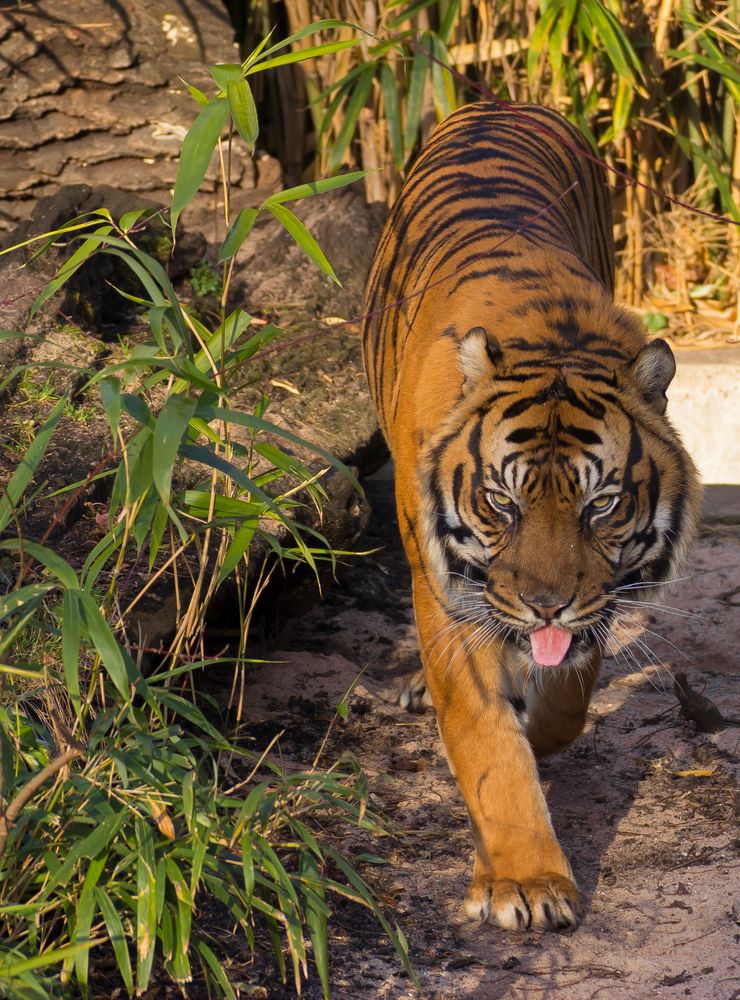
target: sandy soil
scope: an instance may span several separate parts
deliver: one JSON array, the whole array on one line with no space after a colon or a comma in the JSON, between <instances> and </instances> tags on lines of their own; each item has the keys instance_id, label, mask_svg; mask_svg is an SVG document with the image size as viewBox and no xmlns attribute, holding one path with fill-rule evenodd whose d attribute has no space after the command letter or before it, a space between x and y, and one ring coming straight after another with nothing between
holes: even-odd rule
<instances>
[{"instance_id":1,"label":"sandy soil","mask_svg":"<svg viewBox=\"0 0 740 1000\"><path fill-rule=\"evenodd\" d=\"M740 624L740 529L736 523L705 523L687 576L668 600L675 612L647 609L640 641L605 661L584 734L565 752L540 766L554 822L585 897L585 917L575 933L511 933L466 922L460 906L470 872L472 846L461 796L449 774L433 717L408 715L394 703L401 677L418 666L408 575L398 541L389 482L380 478L368 486L374 515L366 546L382 550L345 570L323 603L294 624L287 651L274 655L282 664L264 668L253 689L253 720L266 726L264 735L286 729L279 746L288 764L308 763L341 697L360 672L348 721L335 729L329 753L354 752L370 777L374 804L383 811L395 836L384 842L350 841L343 846L384 856L386 866L363 868L404 929L425 997L441 1000L470 996L487 1000L558 997L574 1000L668 997L721 1000L740 997L737 831L734 821L734 789L739 755L736 653ZM370 919L352 908L336 914L332 964L334 998L412 998L415 991ZM672 687L671 670L680 670L732 721L724 730L710 736L682 717ZM263 979L270 997L283 995L282 989ZM314 980L305 991L310 998L321 996Z\"/></svg>"}]
</instances>

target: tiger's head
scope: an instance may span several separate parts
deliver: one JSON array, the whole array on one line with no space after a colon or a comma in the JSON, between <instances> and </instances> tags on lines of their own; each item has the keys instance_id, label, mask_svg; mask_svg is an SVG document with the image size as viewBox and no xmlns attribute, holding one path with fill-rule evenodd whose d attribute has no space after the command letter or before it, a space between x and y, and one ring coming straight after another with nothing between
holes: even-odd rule
<instances>
[{"instance_id":1,"label":"tiger's head","mask_svg":"<svg viewBox=\"0 0 740 1000\"><path fill-rule=\"evenodd\" d=\"M632 596L648 597L674 577L695 532L701 493L694 466L665 415L667 389L676 369L668 344L657 339L625 358L563 352L517 353L478 326L459 339L456 356L463 381L459 400L440 429L427 441L421 466L427 504L425 524L437 576L444 584L449 611L459 620L473 623L481 636L515 644L538 667L575 666L584 654L605 643L615 611Z\"/></svg>"}]
</instances>

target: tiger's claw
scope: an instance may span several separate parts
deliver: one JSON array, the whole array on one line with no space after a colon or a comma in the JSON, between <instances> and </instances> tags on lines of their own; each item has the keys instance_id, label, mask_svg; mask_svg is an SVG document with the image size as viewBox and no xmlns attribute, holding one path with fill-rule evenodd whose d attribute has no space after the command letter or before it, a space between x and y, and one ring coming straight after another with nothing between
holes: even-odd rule
<instances>
[{"instance_id":1,"label":"tiger's claw","mask_svg":"<svg viewBox=\"0 0 740 1000\"><path fill-rule=\"evenodd\" d=\"M577 926L581 913L580 895L572 880L556 875L548 875L519 882L507 879L493 879L489 876L483 875L474 877L465 898L465 912L470 919L492 923L510 931L520 931L530 928L556 931Z\"/></svg>"}]
</instances>

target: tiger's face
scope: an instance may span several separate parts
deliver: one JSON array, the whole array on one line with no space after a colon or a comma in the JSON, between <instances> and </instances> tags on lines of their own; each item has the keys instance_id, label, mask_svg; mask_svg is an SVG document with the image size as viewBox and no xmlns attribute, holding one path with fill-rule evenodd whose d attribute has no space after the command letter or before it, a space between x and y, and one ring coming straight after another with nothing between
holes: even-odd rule
<instances>
[{"instance_id":1,"label":"tiger's face","mask_svg":"<svg viewBox=\"0 0 740 1000\"><path fill-rule=\"evenodd\" d=\"M665 390L676 368L666 344L655 341L623 366L586 369L561 357L507 368L496 343L478 327L461 339L460 362L464 380L460 403L426 450L423 466L428 488L427 532L440 579L445 581L449 610L458 620L473 623L481 638L500 638L519 647L539 667L575 665L580 656L606 641L612 616L636 585L641 597L670 579L692 537L699 492L692 464L664 416Z\"/></svg>"}]
</instances>

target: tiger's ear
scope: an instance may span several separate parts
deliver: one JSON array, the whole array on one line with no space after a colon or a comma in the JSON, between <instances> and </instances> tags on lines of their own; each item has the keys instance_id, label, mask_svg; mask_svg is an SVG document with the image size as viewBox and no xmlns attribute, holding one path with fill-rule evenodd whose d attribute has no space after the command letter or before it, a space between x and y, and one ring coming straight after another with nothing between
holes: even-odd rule
<instances>
[{"instance_id":1,"label":"tiger's ear","mask_svg":"<svg viewBox=\"0 0 740 1000\"><path fill-rule=\"evenodd\" d=\"M634 360L628 365L626 370L630 379L644 399L653 409L662 414L666 411L667 404L666 391L676 372L676 365L674 356L668 344L663 339L655 339L642 348Z\"/></svg>"},{"instance_id":2,"label":"tiger's ear","mask_svg":"<svg viewBox=\"0 0 740 1000\"><path fill-rule=\"evenodd\" d=\"M490 379L500 365L503 357L500 345L494 336L482 327L472 327L461 339L459 343L459 363L464 379L463 391L467 391L485 379Z\"/></svg>"}]
</instances>

